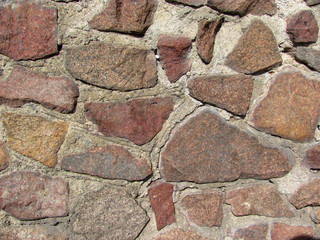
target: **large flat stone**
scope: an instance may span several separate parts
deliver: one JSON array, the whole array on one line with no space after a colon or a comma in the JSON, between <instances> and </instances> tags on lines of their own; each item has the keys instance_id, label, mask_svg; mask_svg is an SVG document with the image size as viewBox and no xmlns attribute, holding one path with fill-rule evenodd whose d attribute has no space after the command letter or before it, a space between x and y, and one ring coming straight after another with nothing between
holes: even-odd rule
<instances>
[{"instance_id":1,"label":"large flat stone","mask_svg":"<svg viewBox=\"0 0 320 240\"><path fill-rule=\"evenodd\" d=\"M297 47L296 52L296 56L297 60L316 70L316 71L320 72L320 50L316 50L308 47Z\"/></svg>"},{"instance_id":2,"label":"large flat stone","mask_svg":"<svg viewBox=\"0 0 320 240\"><path fill-rule=\"evenodd\" d=\"M156 237L151 240L155 240L194 240L208 240L210 239L201 236L191 231L187 230L179 229L180 228L175 228L160 234Z\"/></svg>"},{"instance_id":3,"label":"large flat stone","mask_svg":"<svg viewBox=\"0 0 320 240\"><path fill-rule=\"evenodd\" d=\"M298 190L290 197L290 201L296 208L300 209L307 206L320 206L320 179L316 179L300 186Z\"/></svg>"},{"instance_id":4,"label":"large flat stone","mask_svg":"<svg viewBox=\"0 0 320 240\"><path fill-rule=\"evenodd\" d=\"M55 227L36 225L32 225L34 226L15 226L17 227L12 226L3 228L0 231L0 239L3 240L68 240L67 236L56 228Z\"/></svg>"},{"instance_id":5,"label":"large flat stone","mask_svg":"<svg viewBox=\"0 0 320 240\"><path fill-rule=\"evenodd\" d=\"M312 227L310 226L289 225L280 223L276 223L272 225L271 236L272 240L296 240L309 240L313 239L314 235L314 231Z\"/></svg>"}]
</instances>

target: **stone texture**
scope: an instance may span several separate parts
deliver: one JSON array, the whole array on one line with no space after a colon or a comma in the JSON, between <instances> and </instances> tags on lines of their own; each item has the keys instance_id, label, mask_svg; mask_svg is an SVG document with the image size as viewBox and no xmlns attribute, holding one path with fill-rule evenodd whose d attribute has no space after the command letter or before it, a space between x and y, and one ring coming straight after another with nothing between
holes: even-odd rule
<instances>
[{"instance_id":1,"label":"stone texture","mask_svg":"<svg viewBox=\"0 0 320 240\"><path fill-rule=\"evenodd\" d=\"M205 227L221 226L223 218L223 208L222 210L223 202L223 195L221 191L212 191L214 192L199 193L191 194L184 197L181 202L183 209L185 209L187 213L189 220L195 223L200 226Z\"/></svg>"},{"instance_id":2,"label":"stone texture","mask_svg":"<svg viewBox=\"0 0 320 240\"><path fill-rule=\"evenodd\" d=\"M7 131L7 146L25 156L30 157L44 164L49 167L55 167L57 160L57 154L63 142L68 129L68 123L61 121L50 121L44 118L35 116L14 114L10 113L5 113L3 116L3 121Z\"/></svg>"},{"instance_id":3,"label":"stone texture","mask_svg":"<svg viewBox=\"0 0 320 240\"><path fill-rule=\"evenodd\" d=\"M268 225L266 224L255 224L257 225L253 225L246 228L242 228L237 230L234 235L232 239L235 240L252 240L256 239L263 240L267 240L268 229Z\"/></svg>"},{"instance_id":4,"label":"stone texture","mask_svg":"<svg viewBox=\"0 0 320 240\"><path fill-rule=\"evenodd\" d=\"M249 9L249 13L260 16L266 14L272 16L277 13L277 7L275 1L276 0L259 0Z\"/></svg>"},{"instance_id":5,"label":"stone texture","mask_svg":"<svg viewBox=\"0 0 320 240\"><path fill-rule=\"evenodd\" d=\"M100 13L94 16L92 20L89 23L90 27L99 30L106 31L110 31L134 34L143 35L150 25L151 25L155 9L155 5L154 0L129 0L109 0L104 10Z\"/></svg>"},{"instance_id":6,"label":"stone texture","mask_svg":"<svg viewBox=\"0 0 320 240\"><path fill-rule=\"evenodd\" d=\"M149 88L155 86L157 81L156 62L154 53L148 50L129 47L119 47L104 43L97 42L86 46L81 46L67 49L65 56L65 66L66 68L74 78L79 79L87 83L97 86L109 89L123 91L133 90L145 88Z\"/></svg>"},{"instance_id":7,"label":"stone texture","mask_svg":"<svg viewBox=\"0 0 320 240\"><path fill-rule=\"evenodd\" d=\"M320 52L319 50L315 50L311 48L305 47L297 47L296 52L296 56L297 60L303 63L304 63L311 68L316 70L316 71L320 72Z\"/></svg>"},{"instance_id":8,"label":"stone texture","mask_svg":"<svg viewBox=\"0 0 320 240\"><path fill-rule=\"evenodd\" d=\"M57 43L57 13L56 9L50 8L46 8L40 5L24 2L13 8L10 6L0 8L0 53L16 60L38 59L58 52Z\"/></svg>"},{"instance_id":9,"label":"stone texture","mask_svg":"<svg viewBox=\"0 0 320 240\"><path fill-rule=\"evenodd\" d=\"M319 208L315 210L314 209L311 213L311 216L310 216L313 222L317 223L315 224L320 224L320 208Z\"/></svg>"},{"instance_id":10,"label":"stone texture","mask_svg":"<svg viewBox=\"0 0 320 240\"><path fill-rule=\"evenodd\" d=\"M69 113L75 110L76 103L79 92L77 85L70 79L66 77L59 77L57 76L51 77L39 74L29 71L25 68L17 66L16 65L7 80L7 81L0 81L0 104L5 104L14 107L19 107L26 103L31 102L39 103L45 107L51 109L64 113Z\"/></svg>"},{"instance_id":11,"label":"stone texture","mask_svg":"<svg viewBox=\"0 0 320 240\"><path fill-rule=\"evenodd\" d=\"M232 14L236 14L241 16L245 15L251 6L254 5L257 0L208 0L207 3L208 6L214 9L224 13Z\"/></svg>"},{"instance_id":12,"label":"stone texture","mask_svg":"<svg viewBox=\"0 0 320 240\"><path fill-rule=\"evenodd\" d=\"M298 190L290 197L290 201L296 208L300 209L307 206L320 206L320 179L316 179L300 186Z\"/></svg>"},{"instance_id":13,"label":"stone texture","mask_svg":"<svg viewBox=\"0 0 320 240\"><path fill-rule=\"evenodd\" d=\"M122 147L108 145L103 147L94 149L88 152L79 153L66 156L62 159L61 166L62 169L74 172L87 174L104 178L111 179L121 179L125 180L132 181L142 180L149 176L152 172L150 167L145 159L138 159L132 155L129 151Z\"/></svg>"},{"instance_id":14,"label":"stone texture","mask_svg":"<svg viewBox=\"0 0 320 240\"><path fill-rule=\"evenodd\" d=\"M171 224L176 221L175 216L175 209L173 204L173 200L172 196L173 192L173 185L168 183L162 182L153 182L148 190L148 193L151 204L151 206L155 214L157 226L157 230L160 230L166 226Z\"/></svg>"},{"instance_id":15,"label":"stone texture","mask_svg":"<svg viewBox=\"0 0 320 240\"><path fill-rule=\"evenodd\" d=\"M316 5L320 3L320 0L305 0L305 1L309 7L310 6Z\"/></svg>"},{"instance_id":16,"label":"stone texture","mask_svg":"<svg viewBox=\"0 0 320 240\"><path fill-rule=\"evenodd\" d=\"M251 74L267 70L277 65L281 64L282 59L278 51L277 43L275 38L271 30L260 20L254 20L251 24L245 31L243 35L233 50L228 56L226 61L226 65L236 71L248 74Z\"/></svg>"},{"instance_id":17,"label":"stone texture","mask_svg":"<svg viewBox=\"0 0 320 240\"><path fill-rule=\"evenodd\" d=\"M0 141L0 171L1 171L5 169L9 166L9 154L7 150L6 146L4 142Z\"/></svg>"},{"instance_id":18,"label":"stone texture","mask_svg":"<svg viewBox=\"0 0 320 240\"><path fill-rule=\"evenodd\" d=\"M200 101L211 104L220 108L222 108L237 115L246 115L247 111L248 110L253 89L253 80L250 76L240 75L221 76L217 75L215 76L205 76L195 77L191 79L188 83L189 92L191 96Z\"/></svg>"},{"instance_id":19,"label":"stone texture","mask_svg":"<svg viewBox=\"0 0 320 240\"><path fill-rule=\"evenodd\" d=\"M320 170L320 145L318 144L307 151L305 158L303 163L309 168L312 169Z\"/></svg>"},{"instance_id":20,"label":"stone texture","mask_svg":"<svg viewBox=\"0 0 320 240\"><path fill-rule=\"evenodd\" d=\"M272 240L296 240L294 239L300 240L298 239L303 240L313 239L314 233L314 231L312 227L306 226L296 226L278 223L274 223L272 228L271 233Z\"/></svg>"},{"instance_id":21,"label":"stone texture","mask_svg":"<svg viewBox=\"0 0 320 240\"><path fill-rule=\"evenodd\" d=\"M15 226L6 227L0 230L0 239L3 240L68 240L67 236L59 231L58 229L53 227L47 226L34 225L32 226L21 226L13 227Z\"/></svg>"},{"instance_id":22,"label":"stone texture","mask_svg":"<svg viewBox=\"0 0 320 240\"><path fill-rule=\"evenodd\" d=\"M303 10L287 19L287 32L291 40L295 43L312 43L317 41L319 29L317 22L314 16L310 10Z\"/></svg>"},{"instance_id":23,"label":"stone texture","mask_svg":"<svg viewBox=\"0 0 320 240\"><path fill-rule=\"evenodd\" d=\"M271 217L294 217L294 214L290 210L276 189L272 185L266 184L259 184L261 185L256 185L228 190L226 194L226 203L232 205L232 213L236 216L240 216L255 215Z\"/></svg>"},{"instance_id":24,"label":"stone texture","mask_svg":"<svg viewBox=\"0 0 320 240\"><path fill-rule=\"evenodd\" d=\"M166 2L175 3L179 3L192 6L197 7L199 7L205 5L207 2L207 0L166 0Z\"/></svg>"},{"instance_id":25,"label":"stone texture","mask_svg":"<svg viewBox=\"0 0 320 240\"><path fill-rule=\"evenodd\" d=\"M284 176L292 167L289 158L276 148L269 148L260 144L256 138L227 123L227 122L217 115L215 111L208 107L205 107L198 110L190 116L173 131L167 143L160 153L160 170L163 177L168 181L190 181L199 183L218 182L233 181L239 178L247 178L266 179Z\"/></svg>"},{"instance_id":26,"label":"stone texture","mask_svg":"<svg viewBox=\"0 0 320 240\"><path fill-rule=\"evenodd\" d=\"M283 71L279 74L275 76L270 87L267 95L254 109L252 117L252 122L257 129L288 139L299 142L305 142L312 139L317 125L320 111L320 104L319 100L320 96L320 83L315 80L308 79L298 71L289 70L287 71Z\"/></svg>"},{"instance_id":27,"label":"stone texture","mask_svg":"<svg viewBox=\"0 0 320 240\"><path fill-rule=\"evenodd\" d=\"M136 99L125 102L103 103L89 103L85 105L86 117L97 124L100 132L101 132L106 136L120 137L125 138L139 145L141 145L151 141L162 128L162 126L173 110L174 102L174 98L160 98L147 99Z\"/></svg>"},{"instance_id":28,"label":"stone texture","mask_svg":"<svg viewBox=\"0 0 320 240\"><path fill-rule=\"evenodd\" d=\"M189 53L191 49L191 39L184 37L164 35L161 35L158 41L157 47L159 51L160 58L161 60L167 76L170 82L174 83L178 80L186 73L191 70L191 64L188 57Z\"/></svg>"},{"instance_id":29,"label":"stone texture","mask_svg":"<svg viewBox=\"0 0 320 240\"><path fill-rule=\"evenodd\" d=\"M66 216L68 213L68 184L63 179L50 177L39 173L29 172L11 172L10 174L0 177L0 207L11 215L21 220L32 220L50 217L55 217Z\"/></svg>"},{"instance_id":30,"label":"stone texture","mask_svg":"<svg viewBox=\"0 0 320 240\"><path fill-rule=\"evenodd\" d=\"M71 225L73 232L80 234L88 239L111 240L118 239L129 240L133 240L137 237L149 220L145 212L128 193L118 188L108 186L108 187L99 191L86 194L80 202L76 210L74 215L71 219Z\"/></svg>"},{"instance_id":31,"label":"stone texture","mask_svg":"<svg viewBox=\"0 0 320 240\"><path fill-rule=\"evenodd\" d=\"M176 229L172 229L163 233L162 233L157 237L152 240L175 240L179 239L180 240L210 240L207 238L205 238L195 233L188 230L185 230L177 228Z\"/></svg>"},{"instance_id":32,"label":"stone texture","mask_svg":"<svg viewBox=\"0 0 320 240\"><path fill-rule=\"evenodd\" d=\"M198 29L197 37L196 41L197 51L202 61L208 64L211 60L213 56L213 52L215 40L215 37L220 28L222 24L223 20L222 18L218 18L218 19L212 21L206 20L202 20L199 22Z\"/></svg>"}]
</instances>

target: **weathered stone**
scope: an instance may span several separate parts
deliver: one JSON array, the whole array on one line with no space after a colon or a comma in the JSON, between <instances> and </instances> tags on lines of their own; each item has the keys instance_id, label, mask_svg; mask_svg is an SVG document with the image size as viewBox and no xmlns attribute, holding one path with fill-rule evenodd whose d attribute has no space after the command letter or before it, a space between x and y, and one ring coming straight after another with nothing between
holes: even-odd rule
<instances>
[{"instance_id":1,"label":"weathered stone","mask_svg":"<svg viewBox=\"0 0 320 240\"><path fill-rule=\"evenodd\" d=\"M268 94L256 107L253 112L252 118L252 122L257 129L298 142L305 142L312 139L317 125L320 112L320 84L318 81L309 79L297 71L288 70L280 73L273 79Z\"/></svg>"},{"instance_id":2,"label":"weathered stone","mask_svg":"<svg viewBox=\"0 0 320 240\"><path fill-rule=\"evenodd\" d=\"M129 240L133 240L137 237L149 220L144 210L137 204L135 200L124 191L118 188L108 186L107 188L99 191L86 194L80 202L75 212L75 214L71 219L71 225L73 232L80 234L88 239L111 240L118 239Z\"/></svg>"},{"instance_id":3,"label":"weathered stone","mask_svg":"<svg viewBox=\"0 0 320 240\"><path fill-rule=\"evenodd\" d=\"M50 77L32 72L22 67L16 66L11 73L7 81L0 81L0 104L5 104L14 107L19 107L26 103L31 102L39 103L47 108L55 110L64 113L69 113L74 111L76 104L76 100L79 95L79 91L77 85L70 79L66 77Z\"/></svg>"},{"instance_id":4,"label":"weathered stone","mask_svg":"<svg viewBox=\"0 0 320 240\"><path fill-rule=\"evenodd\" d=\"M309 7L310 6L311 6L315 5L320 4L320 0L305 0L305 1Z\"/></svg>"},{"instance_id":5,"label":"weathered stone","mask_svg":"<svg viewBox=\"0 0 320 240\"><path fill-rule=\"evenodd\" d=\"M57 43L57 13L56 9L50 8L46 8L36 4L31 4L24 2L13 8L10 6L0 8L0 53L16 60L38 59L58 52Z\"/></svg>"},{"instance_id":6,"label":"weathered stone","mask_svg":"<svg viewBox=\"0 0 320 240\"><path fill-rule=\"evenodd\" d=\"M9 166L9 154L7 150L6 146L1 140L0 143L0 171L4 170L5 169Z\"/></svg>"},{"instance_id":7,"label":"weathered stone","mask_svg":"<svg viewBox=\"0 0 320 240\"><path fill-rule=\"evenodd\" d=\"M310 216L313 222L317 223L315 224L320 224L320 208L319 208L315 210L314 209L311 213L311 216Z\"/></svg>"},{"instance_id":8,"label":"weathered stone","mask_svg":"<svg viewBox=\"0 0 320 240\"><path fill-rule=\"evenodd\" d=\"M217 115L215 111L208 107L205 107L198 110L181 123L172 133L167 143L160 153L160 170L163 177L168 181L191 181L199 183L233 181L239 178L247 178L266 179L284 176L292 167L289 158L276 148L269 148L260 144L256 138L246 133L231 125Z\"/></svg>"},{"instance_id":9,"label":"weathered stone","mask_svg":"<svg viewBox=\"0 0 320 240\"><path fill-rule=\"evenodd\" d=\"M253 80L250 76L240 75L221 76L217 75L218 76L202 76L193 78L188 82L188 86L189 90L191 96L203 102L208 103L231 112L237 115L246 115L247 110L248 110L253 89Z\"/></svg>"},{"instance_id":10,"label":"weathered stone","mask_svg":"<svg viewBox=\"0 0 320 240\"><path fill-rule=\"evenodd\" d=\"M183 240L208 240L210 239L200 236L197 234L188 230L185 230L177 228L176 229L172 229L166 232L162 233L157 237L152 240L178 240L176 239Z\"/></svg>"},{"instance_id":11,"label":"weathered stone","mask_svg":"<svg viewBox=\"0 0 320 240\"><path fill-rule=\"evenodd\" d=\"M297 47L296 52L296 58L303 63L319 72L320 72L320 52L319 50L315 50L311 48L305 47Z\"/></svg>"},{"instance_id":12,"label":"weathered stone","mask_svg":"<svg viewBox=\"0 0 320 240\"><path fill-rule=\"evenodd\" d=\"M175 3L179 3L192 6L197 7L199 7L205 5L207 2L207 0L166 0L166 2Z\"/></svg>"},{"instance_id":13,"label":"weathered stone","mask_svg":"<svg viewBox=\"0 0 320 240\"><path fill-rule=\"evenodd\" d=\"M271 233L272 240L295 240L293 239L301 240L306 239L304 240L313 239L314 234L314 231L312 227L308 226L296 226L279 223L275 223L272 228Z\"/></svg>"},{"instance_id":14,"label":"weathered stone","mask_svg":"<svg viewBox=\"0 0 320 240\"><path fill-rule=\"evenodd\" d=\"M309 43L316 42L318 38L318 36L319 28L316 20L314 16L310 10L303 10L287 19L287 32L291 40L295 43Z\"/></svg>"},{"instance_id":15,"label":"weathered stone","mask_svg":"<svg viewBox=\"0 0 320 240\"><path fill-rule=\"evenodd\" d=\"M86 117L97 124L100 132L107 136L123 137L139 145L144 144L152 140L155 136L162 128L162 126L173 110L174 102L174 98L165 98L141 99L132 100L125 102L103 103L89 103L85 105Z\"/></svg>"},{"instance_id":16,"label":"weathered stone","mask_svg":"<svg viewBox=\"0 0 320 240\"><path fill-rule=\"evenodd\" d=\"M225 203L232 205L232 211L235 216L257 215L261 216L274 217L294 217L294 214L290 210L276 189L271 185L266 184L262 185L263 184L227 190Z\"/></svg>"},{"instance_id":17,"label":"weathered stone","mask_svg":"<svg viewBox=\"0 0 320 240\"><path fill-rule=\"evenodd\" d=\"M20 153L25 156L30 157L44 164L49 167L55 167L57 160L57 154L63 142L68 129L68 123L61 121L50 121L44 118L35 116L7 113L3 115L3 121L6 128L8 137L7 146Z\"/></svg>"},{"instance_id":18,"label":"weathered stone","mask_svg":"<svg viewBox=\"0 0 320 240\"><path fill-rule=\"evenodd\" d=\"M170 82L174 83L182 77L186 73L191 70L191 64L188 58L189 52L191 48L191 39L184 37L161 35L158 41L157 47L158 47L160 58L162 62L167 76Z\"/></svg>"},{"instance_id":19,"label":"weathered stone","mask_svg":"<svg viewBox=\"0 0 320 240\"><path fill-rule=\"evenodd\" d=\"M251 8L250 10L249 8L249 13L260 16L266 14L271 16L277 13L277 9L276 5L275 0L258 0Z\"/></svg>"},{"instance_id":20,"label":"weathered stone","mask_svg":"<svg viewBox=\"0 0 320 240\"><path fill-rule=\"evenodd\" d=\"M210 62L213 56L213 52L215 40L216 35L220 28L222 24L223 20L222 18L219 18L213 21L206 20L202 20L199 22L198 29L196 44L197 46L197 51L199 55L203 62L207 63L211 63Z\"/></svg>"},{"instance_id":21,"label":"weathered stone","mask_svg":"<svg viewBox=\"0 0 320 240\"><path fill-rule=\"evenodd\" d=\"M277 43L275 38L271 30L260 20L254 20L251 24L246 30L244 34L239 41L233 50L228 56L226 61L226 65L236 71L249 74L265 71L277 65L281 64L282 59L278 51Z\"/></svg>"},{"instance_id":22,"label":"weathered stone","mask_svg":"<svg viewBox=\"0 0 320 240\"><path fill-rule=\"evenodd\" d=\"M209 227L217 226L221 226L223 218L223 211L222 207L223 203L223 196L221 191L213 191L215 192L199 193L192 194L185 196L182 200L182 206L186 211L189 219L193 222L200 226Z\"/></svg>"},{"instance_id":23,"label":"weathered stone","mask_svg":"<svg viewBox=\"0 0 320 240\"><path fill-rule=\"evenodd\" d=\"M154 0L137 0L133 1L119 0L109 0L104 10L100 13L94 16L92 20L89 23L90 27L98 30L120 32L141 35L143 35L150 25L151 25L155 8Z\"/></svg>"},{"instance_id":24,"label":"weathered stone","mask_svg":"<svg viewBox=\"0 0 320 240\"><path fill-rule=\"evenodd\" d=\"M76 154L69 155L64 157L61 163L61 168L73 172L82 173L109 179L122 179L130 181L142 180L149 176L152 172L150 167L145 159L138 159L132 155L129 151L122 147L108 145L103 147L94 149L88 152Z\"/></svg>"},{"instance_id":25,"label":"weathered stone","mask_svg":"<svg viewBox=\"0 0 320 240\"><path fill-rule=\"evenodd\" d=\"M0 177L0 207L11 215L21 220L31 220L49 217L58 217L68 215L68 184L63 179L50 177L39 173L29 172L11 172L11 174Z\"/></svg>"},{"instance_id":26,"label":"weathered stone","mask_svg":"<svg viewBox=\"0 0 320 240\"><path fill-rule=\"evenodd\" d=\"M307 206L320 206L320 179L316 179L300 186L298 190L290 197L290 201L296 208L300 209Z\"/></svg>"},{"instance_id":27,"label":"weathered stone","mask_svg":"<svg viewBox=\"0 0 320 240\"><path fill-rule=\"evenodd\" d=\"M175 216L175 210L174 208L172 196L173 192L173 185L168 183L162 182L153 182L148 190L148 193L151 204L151 206L155 214L157 226L157 230L160 230L166 226L171 224L176 221Z\"/></svg>"},{"instance_id":28,"label":"weathered stone","mask_svg":"<svg viewBox=\"0 0 320 240\"><path fill-rule=\"evenodd\" d=\"M65 56L65 64L66 68L74 78L79 79L87 83L109 89L122 91L133 90L144 88L149 88L155 86L157 81L156 64L155 56L153 52L148 50L129 47L116 47L110 44L102 43L94 43L87 46L76 47L67 49Z\"/></svg>"},{"instance_id":29,"label":"weathered stone","mask_svg":"<svg viewBox=\"0 0 320 240\"><path fill-rule=\"evenodd\" d=\"M309 168L311 169L315 169L320 170L320 145L318 144L307 151L306 156L303 163Z\"/></svg>"},{"instance_id":30,"label":"weathered stone","mask_svg":"<svg viewBox=\"0 0 320 240\"><path fill-rule=\"evenodd\" d=\"M255 240L253 239L265 240L267 239L268 229L268 225L266 224L255 224L257 225L253 225L246 228L242 228L237 230L234 235L232 239L235 240Z\"/></svg>"},{"instance_id":31,"label":"weathered stone","mask_svg":"<svg viewBox=\"0 0 320 240\"><path fill-rule=\"evenodd\" d=\"M3 240L68 240L67 236L56 228L48 226L33 225L31 226L25 226L13 227L15 226L6 227L0 230L0 239Z\"/></svg>"},{"instance_id":32,"label":"weathered stone","mask_svg":"<svg viewBox=\"0 0 320 240\"><path fill-rule=\"evenodd\" d=\"M241 16L245 15L250 7L251 6L255 4L257 0L208 0L207 3L208 6L214 9L224 13L232 14L236 14Z\"/></svg>"}]
</instances>

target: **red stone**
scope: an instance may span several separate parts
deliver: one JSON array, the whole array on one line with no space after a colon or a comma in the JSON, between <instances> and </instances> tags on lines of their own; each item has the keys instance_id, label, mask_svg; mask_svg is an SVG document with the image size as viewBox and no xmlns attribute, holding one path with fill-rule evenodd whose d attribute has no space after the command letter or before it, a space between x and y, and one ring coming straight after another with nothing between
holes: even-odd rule
<instances>
[{"instance_id":1,"label":"red stone","mask_svg":"<svg viewBox=\"0 0 320 240\"><path fill-rule=\"evenodd\" d=\"M313 169L320 170L320 145L318 144L307 151L306 156L304 160L304 163L308 168Z\"/></svg>"},{"instance_id":2,"label":"red stone","mask_svg":"<svg viewBox=\"0 0 320 240\"><path fill-rule=\"evenodd\" d=\"M224 13L233 14L237 14L241 16L245 15L251 6L254 5L257 0L208 0L207 3L208 6L214 9Z\"/></svg>"},{"instance_id":3,"label":"red stone","mask_svg":"<svg viewBox=\"0 0 320 240\"><path fill-rule=\"evenodd\" d=\"M232 239L235 240L265 240L267 239L268 229L268 225L266 224L255 224L257 225L253 225L246 228L242 228L237 230L234 235Z\"/></svg>"},{"instance_id":4,"label":"red stone","mask_svg":"<svg viewBox=\"0 0 320 240\"><path fill-rule=\"evenodd\" d=\"M192 6L199 7L205 5L207 2L207 0L166 0L167 2L174 3L179 3Z\"/></svg>"},{"instance_id":5,"label":"red stone","mask_svg":"<svg viewBox=\"0 0 320 240\"><path fill-rule=\"evenodd\" d=\"M205 238L191 231L187 230L180 229L176 228L177 229L172 229L161 234L155 238L151 239L154 240L210 240L207 238Z\"/></svg>"},{"instance_id":6,"label":"red stone","mask_svg":"<svg viewBox=\"0 0 320 240\"><path fill-rule=\"evenodd\" d=\"M308 226L296 226L278 223L274 223L272 228L271 233L272 240L293 240L297 239L298 240L302 240L313 239L314 233L314 231L312 227Z\"/></svg>"},{"instance_id":7,"label":"red stone","mask_svg":"<svg viewBox=\"0 0 320 240\"><path fill-rule=\"evenodd\" d=\"M275 14L276 14L277 10L277 6L276 5L275 0L258 0L251 8L250 10L249 8L249 13L260 16L266 14L271 16Z\"/></svg>"},{"instance_id":8,"label":"red stone","mask_svg":"<svg viewBox=\"0 0 320 240\"><path fill-rule=\"evenodd\" d=\"M300 186L298 190L290 197L290 201L295 207L299 209L308 206L320 206L320 179L316 179Z\"/></svg>"},{"instance_id":9,"label":"red stone","mask_svg":"<svg viewBox=\"0 0 320 240\"><path fill-rule=\"evenodd\" d=\"M1 171L5 169L9 166L9 154L6 147L5 142L4 144L1 140L0 142L0 171Z\"/></svg>"}]
</instances>

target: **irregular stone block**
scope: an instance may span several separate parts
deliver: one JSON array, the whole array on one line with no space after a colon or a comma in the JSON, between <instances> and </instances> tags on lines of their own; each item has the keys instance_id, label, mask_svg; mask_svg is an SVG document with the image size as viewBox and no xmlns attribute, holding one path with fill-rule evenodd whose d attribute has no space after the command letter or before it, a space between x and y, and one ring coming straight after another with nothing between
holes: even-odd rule
<instances>
[{"instance_id":1,"label":"irregular stone block","mask_svg":"<svg viewBox=\"0 0 320 240\"><path fill-rule=\"evenodd\" d=\"M0 171L1 171L5 169L9 166L9 154L7 150L6 146L4 142L0 141Z\"/></svg>"},{"instance_id":2,"label":"irregular stone block","mask_svg":"<svg viewBox=\"0 0 320 240\"><path fill-rule=\"evenodd\" d=\"M236 14L242 16L243 16L247 13L248 9L258 0L208 0L207 3L208 6L214 9L224 13L232 14Z\"/></svg>"},{"instance_id":3,"label":"irregular stone block","mask_svg":"<svg viewBox=\"0 0 320 240\"><path fill-rule=\"evenodd\" d=\"M310 226L296 226L279 223L275 223L272 228L271 233L272 240L281 240L306 239L313 239L314 233L314 229Z\"/></svg>"},{"instance_id":4,"label":"irregular stone block","mask_svg":"<svg viewBox=\"0 0 320 240\"><path fill-rule=\"evenodd\" d=\"M316 5L320 3L320 0L305 0L305 1L309 7L310 6Z\"/></svg>"},{"instance_id":5,"label":"irregular stone block","mask_svg":"<svg viewBox=\"0 0 320 240\"><path fill-rule=\"evenodd\" d=\"M183 240L208 240L210 239L200 236L197 234L188 230L185 230L177 228L176 229L172 229L163 233L162 233L157 237L152 239L155 240L178 240L176 239Z\"/></svg>"},{"instance_id":6,"label":"irregular stone block","mask_svg":"<svg viewBox=\"0 0 320 240\"><path fill-rule=\"evenodd\" d=\"M36 225L31 225L33 226L22 226L16 227L12 226L1 229L0 234L0 239L7 240L68 240L67 236L59 231L58 229L53 227Z\"/></svg>"},{"instance_id":7,"label":"irregular stone block","mask_svg":"<svg viewBox=\"0 0 320 240\"><path fill-rule=\"evenodd\" d=\"M252 13L250 14L261 16L265 14L272 16L277 13L277 7L275 1L276 0L259 0L249 9L249 13Z\"/></svg>"},{"instance_id":8,"label":"irregular stone block","mask_svg":"<svg viewBox=\"0 0 320 240\"><path fill-rule=\"evenodd\" d=\"M316 145L307 151L306 156L304 160L304 163L308 168L313 169L319 170L320 168L320 145Z\"/></svg>"},{"instance_id":9,"label":"irregular stone block","mask_svg":"<svg viewBox=\"0 0 320 240\"><path fill-rule=\"evenodd\" d=\"M320 72L320 52L319 50L315 50L311 48L305 47L297 47L296 52L296 58L303 63L304 63L311 68L316 70L316 71Z\"/></svg>"},{"instance_id":10,"label":"irregular stone block","mask_svg":"<svg viewBox=\"0 0 320 240\"><path fill-rule=\"evenodd\" d=\"M253 225L246 228L242 228L237 230L234 235L232 239L235 240L251 240L256 239L263 240L267 240L268 229L268 225L266 224L255 224L257 225Z\"/></svg>"},{"instance_id":11,"label":"irregular stone block","mask_svg":"<svg viewBox=\"0 0 320 240\"><path fill-rule=\"evenodd\" d=\"M316 179L300 186L298 190L290 197L290 201L296 208L300 209L307 206L320 206L320 179Z\"/></svg>"},{"instance_id":12,"label":"irregular stone block","mask_svg":"<svg viewBox=\"0 0 320 240\"><path fill-rule=\"evenodd\" d=\"M197 7L199 7L205 5L207 2L207 0L166 0L166 2L175 3L179 3L192 6Z\"/></svg>"}]
</instances>

